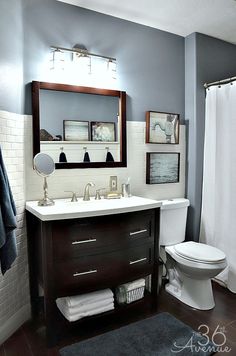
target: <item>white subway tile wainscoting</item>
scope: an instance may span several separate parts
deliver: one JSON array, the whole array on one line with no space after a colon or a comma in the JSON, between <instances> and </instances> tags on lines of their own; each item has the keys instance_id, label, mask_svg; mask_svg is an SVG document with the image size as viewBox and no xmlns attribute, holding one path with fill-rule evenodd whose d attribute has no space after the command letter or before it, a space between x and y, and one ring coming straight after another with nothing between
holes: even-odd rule
<instances>
[{"instance_id":1,"label":"white subway tile wainscoting","mask_svg":"<svg viewBox=\"0 0 236 356\"><path fill-rule=\"evenodd\" d=\"M5 165L15 202L17 211L17 223L16 236L18 256L10 270L8 270L4 276L0 275L0 344L5 340L27 320L30 316L29 286L28 277L28 269L27 246L25 219L25 159L24 155L25 149L25 128L26 118L25 116L3 111L0 111L0 142Z\"/></svg>"},{"instance_id":2,"label":"white subway tile wainscoting","mask_svg":"<svg viewBox=\"0 0 236 356\"><path fill-rule=\"evenodd\" d=\"M25 217L25 200L37 200L43 196L43 179L37 175L33 169L32 130L32 116L20 115L0 110L0 140L5 164L13 194L17 209L17 220L18 226L16 232L18 252L18 256L12 267L4 276L0 276L0 343L7 339L24 321L30 318L30 303L28 277L28 265ZM145 144L145 122L128 121L127 126L127 168L71 169L58 170L48 179L49 195L53 198L64 198L68 196L67 190L73 190L82 196L86 184L90 181L95 182L95 189L109 186L109 179L111 175L118 175L118 189L130 176L131 194L153 199L175 198L184 196L185 188L185 127L180 125L180 145ZM146 185L146 152L180 152L180 179L178 183L170 184ZM95 191L91 190L91 195L95 195Z\"/></svg>"}]
</instances>

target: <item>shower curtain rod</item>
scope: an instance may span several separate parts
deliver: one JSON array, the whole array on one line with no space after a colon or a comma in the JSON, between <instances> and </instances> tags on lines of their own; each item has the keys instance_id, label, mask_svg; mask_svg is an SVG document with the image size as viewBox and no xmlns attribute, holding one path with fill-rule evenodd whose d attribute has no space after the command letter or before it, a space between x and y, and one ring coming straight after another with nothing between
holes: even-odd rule
<instances>
[{"instance_id":1,"label":"shower curtain rod","mask_svg":"<svg viewBox=\"0 0 236 356\"><path fill-rule=\"evenodd\" d=\"M209 83L205 83L204 85L205 89L209 88L211 86L219 85L223 84L227 84L232 82L236 80L236 77L232 77L227 79L217 81L215 82Z\"/></svg>"}]
</instances>

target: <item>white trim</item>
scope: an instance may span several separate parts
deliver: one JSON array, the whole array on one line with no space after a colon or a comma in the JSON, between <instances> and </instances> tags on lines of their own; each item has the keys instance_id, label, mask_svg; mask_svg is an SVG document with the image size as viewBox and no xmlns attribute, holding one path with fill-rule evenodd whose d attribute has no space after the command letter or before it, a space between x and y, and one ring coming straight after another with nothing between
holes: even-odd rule
<instances>
[{"instance_id":1,"label":"white trim","mask_svg":"<svg viewBox=\"0 0 236 356\"><path fill-rule=\"evenodd\" d=\"M9 319L8 319L6 323L0 327L0 345L8 339L19 327L31 317L31 309L30 304L28 304L24 306L19 310Z\"/></svg>"}]
</instances>

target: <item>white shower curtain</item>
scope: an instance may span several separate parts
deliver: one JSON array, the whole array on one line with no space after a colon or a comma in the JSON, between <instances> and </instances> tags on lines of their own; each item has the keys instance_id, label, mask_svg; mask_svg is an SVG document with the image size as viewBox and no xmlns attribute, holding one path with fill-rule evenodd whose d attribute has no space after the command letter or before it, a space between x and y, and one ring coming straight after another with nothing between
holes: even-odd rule
<instances>
[{"instance_id":1,"label":"white shower curtain","mask_svg":"<svg viewBox=\"0 0 236 356\"><path fill-rule=\"evenodd\" d=\"M205 132L204 157L203 187L202 198L202 211L201 220L200 241L216 247L224 251L227 257L228 266L217 278L227 286L232 292L236 293L236 81L231 84L226 84L219 87L214 85L207 90L206 99Z\"/></svg>"}]
</instances>

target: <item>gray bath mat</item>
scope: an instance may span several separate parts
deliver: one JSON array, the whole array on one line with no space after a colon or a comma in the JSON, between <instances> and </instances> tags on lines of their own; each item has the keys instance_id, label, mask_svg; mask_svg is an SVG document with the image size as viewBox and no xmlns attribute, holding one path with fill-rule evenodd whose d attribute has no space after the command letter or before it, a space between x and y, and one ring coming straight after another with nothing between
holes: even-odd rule
<instances>
[{"instance_id":1,"label":"gray bath mat","mask_svg":"<svg viewBox=\"0 0 236 356\"><path fill-rule=\"evenodd\" d=\"M172 356L176 355L183 356L206 356L214 354L214 345L210 342L206 345L206 338L182 322L178 320L168 313L162 313L149 318L145 319L95 337L66 347L60 350L60 355L65 356Z\"/></svg>"}]
</instances>

